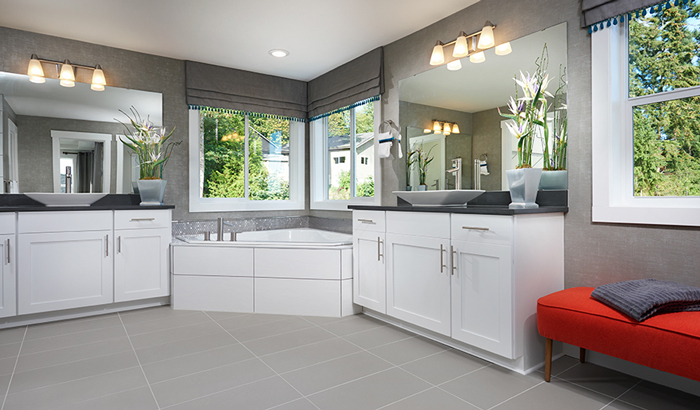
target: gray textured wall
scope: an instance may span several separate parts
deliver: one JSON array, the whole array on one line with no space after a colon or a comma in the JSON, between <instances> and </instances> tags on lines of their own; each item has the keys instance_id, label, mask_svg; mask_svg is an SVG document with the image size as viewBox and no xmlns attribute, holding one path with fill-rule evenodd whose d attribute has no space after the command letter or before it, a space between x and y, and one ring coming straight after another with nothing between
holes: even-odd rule
<instances>
[{"instance_id":1,"label":"gray textured wall","mask_svg":"<svg viewBox=\"0 0 700 410\"><path fill-rule=\"evenodd\" d=\"M471 178L472 172L470 167L472 155L472 114L453 110L400 101L400 114L399 123L403 137L408 135L406 127L410 126L422 129L432 129L432 120L437 119L457 123L460 129L460 134L451 134L445 138L445 169L452 169L451 159L458 157L463 158L462 177L462 189L471 187ZM402 171L400 179L404 186L405 174L405 156L399 160ZM452 173L445 177L453 187L455 178ZM407 137L403 143L407 144Z\"/></svg>"}]
</instances>

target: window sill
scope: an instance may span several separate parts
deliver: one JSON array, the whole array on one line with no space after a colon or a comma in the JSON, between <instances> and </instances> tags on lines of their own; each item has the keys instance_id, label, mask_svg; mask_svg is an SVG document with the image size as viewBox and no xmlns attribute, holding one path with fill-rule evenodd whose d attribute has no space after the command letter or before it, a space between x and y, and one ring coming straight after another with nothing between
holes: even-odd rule
<instances>
[{"instance_id":1,"label":"window sill","mask_svg":"<svg viewBox=\"0 0 700 410\"><path fill-rule=\"evenodd\" d=\"M202 212L219 212L242 211L264 211L277 210L281 211L290 210L305 210L304 202L288 201L258 201L240 200L225 198L206 198L190 202L189 212L193 213Z\"/></svg>"},{"instance_id":2,"label":"window sill","mask_svg":"<svg viewBox=\"0 0 700 410\"><path fill-rule=\"evenodd\" d=\"M351 200L339 200L317 201L312 201L310 207L311 210L323 210L346 211L350 211L348 208L349 205L378 205L374 197L370 198L358 198Z\"/></svg>"}]
</instances>

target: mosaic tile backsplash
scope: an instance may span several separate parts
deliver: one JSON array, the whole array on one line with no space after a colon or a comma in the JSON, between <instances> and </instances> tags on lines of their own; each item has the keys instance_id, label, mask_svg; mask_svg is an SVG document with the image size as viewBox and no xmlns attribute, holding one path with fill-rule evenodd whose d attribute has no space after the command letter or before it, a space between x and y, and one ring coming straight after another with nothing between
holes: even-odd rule
<instances>
[{"instance_id":1,"label":"mosaic tile backsplash","mask_svg":"<svg viewBox=\"0 0 700 410\"><path fill-rule=\"evenodd\" d=\"M255 231L279 229L304 228L311 228L345 233L352 234L352 219L346 219L323 218L307 216L299 217L280 217L260 218L238 219L225 219L225 222L232 225L224 225L224 232L236 232ZM178 221L174 221L172 225L172 232L173 236L191 235L198 234L202 232L215 232L217 228L217 220Z\"/></svg>"}]
</instances>

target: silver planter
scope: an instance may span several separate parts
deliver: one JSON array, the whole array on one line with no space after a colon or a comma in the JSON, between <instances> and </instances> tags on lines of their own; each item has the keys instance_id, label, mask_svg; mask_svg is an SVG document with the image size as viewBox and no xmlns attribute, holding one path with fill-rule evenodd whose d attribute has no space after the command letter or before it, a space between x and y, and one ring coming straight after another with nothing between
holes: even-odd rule
<instances>
[{"instance_id":1,"label":"silver planter","mask_svg":"<svg viewBox=\"0 0 700 410\"><path fill-rule=\"evenodd\" d=\"M544 170L541 176L539 189L546 190L561 190L568 189L568 170Z\"/></svg>"},{"instance_id":2,"label":"silver planter","mask_svg":"<svg viewBox=\"0 0 700 410\"><path fill-rule=\"evenodd\" d=\"M538 189L542 172L542 168L524 168L522 169L507 170L506 173L512 202L508 207L512 209L522 209L537 208L540 206L536 202Z\"/></svg>"},{"instance_id":3,"label":"silver planter","mask_svg":"<svg viewBox=\"0 0 700 410\"><path fill-rule=\"evenodd\" d=\"M155 179L153 180L137 180L138 188L141 201L140 205L146 206L147 205L163 205L162 202L167 181L159 179Z\"/></svg>"}]
</instances>

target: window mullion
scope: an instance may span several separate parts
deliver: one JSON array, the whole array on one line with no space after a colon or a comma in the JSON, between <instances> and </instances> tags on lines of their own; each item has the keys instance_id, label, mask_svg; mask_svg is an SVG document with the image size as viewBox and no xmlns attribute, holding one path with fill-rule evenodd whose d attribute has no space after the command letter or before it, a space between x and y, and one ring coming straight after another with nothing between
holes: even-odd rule
<instances>
[{"instance_id":1,"label":"window mullion","mask_svg":"<svg viewBox=\"0 0 700 410\"><path fill-rule=\"evenodd\" d=\"M244 194L244 198L249 199L249 144L250 133L249 130L249 116L250 115L246 114L244 124L244 135L245 133L244 142Z\"/></svg>"},{"instance_id":2,"label":"window mullion","mask_svg":"<svg viewBox=\"0 0 700 410\"><path fill-rule=\"evenodd\" d=\"M356 174L356 137L355 108L350 109L350 143L351 147L350 154L350 193L350 197L352 198L356 197Z\"/></svg>"}]
</instances>

